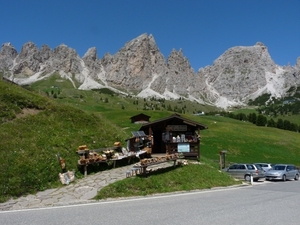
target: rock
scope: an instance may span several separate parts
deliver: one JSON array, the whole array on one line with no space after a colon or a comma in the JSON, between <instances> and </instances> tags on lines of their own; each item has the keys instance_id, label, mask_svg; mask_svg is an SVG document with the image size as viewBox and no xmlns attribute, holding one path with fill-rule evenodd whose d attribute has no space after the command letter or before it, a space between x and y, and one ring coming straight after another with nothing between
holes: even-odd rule
<instances>
[{"instance_id":1,"label":"rock","mask_svg":"<svg viewBox=\"0 0 300 225\"><path fill-rule=\"evenodd\" d=\"M156 44L153 36L145 33L128 42L114 55L107 53L99 60L96 47L89 48L81 59L76 51L63 43L52 51L46 44L39 49L34 43L30 42L24 44L19 54L10 43L3 43L0 54L0 71L4 72L5 77L19 84L31 83L55 74L72 82L75 88L84 89L101 88L106 87L125 94L130 94L143 98L152 97L171 99L184 98L204 104L209 104L224 108L235 106L246 105L250 99L254 99L262 94L267 93L274 97L283 97L291 87L300 86L300 56L297 60L295 66L277 66L268 52L268 47L259 41L253 46L238 46L230 48L217 58L212 64L200 69L195 72L188 60L184 55L182 49L172 50L166 61ZM80 86L76 88L75 84L79 82Z\"/></svg>"},{"instance_id":2,"label":"rock","mask_svg":"<svg viewBox=\"0 0 300 225\"><path fill-rule=\"evenodd\" d=\"M18 54L16 50L11 44L12 43L4 43L2 46L0 54L0 72L1 70L5 71L10 70L13 64L14 59L16 58Z\"/></svg>"},{"instance_id":3,"label":"rock","mask_svg":"<svg viewBox=\"0 0 300 225\"><path fill-rule=\"evenodd\" d=\"M110 57L110 55L106 55L104 59L100 60L103 62L106 75L106 79L109 85L118 88L125 88L128 92L135 91L141 91L151 85L155 90L159 92L163 92L164 88L160 87L156 87L154 82L157 77L164 75L168 69L167 68L164 58L157 47L153 37L146 34L143 34L129 42L114 55Z\"/></svg>"}]
</instances>

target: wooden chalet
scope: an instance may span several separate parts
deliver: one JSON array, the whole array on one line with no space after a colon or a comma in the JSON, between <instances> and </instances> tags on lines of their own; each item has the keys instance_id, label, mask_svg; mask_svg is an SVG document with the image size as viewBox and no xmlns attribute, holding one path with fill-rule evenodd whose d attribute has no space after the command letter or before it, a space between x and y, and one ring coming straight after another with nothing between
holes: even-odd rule
<instances>
[{"instance_id":1,"label":"wooden chalet","mask_svg":"<svg viewBox=\"0 0 300 225\"><path fill-rule=\"evenodd\" d=\"M152 154L165 153L163 154L170 153L168 154L177 153L182 153L186 157L197 158L200 162L200 141L201 139L200 134L200 130L207 129L207 126L183 117L178 114L173 114L171 116L151 122L142 125L142 126L139 130L144 132L147 135L152 137Z\"/></svg>"},{"instance_id":2,"label":"wooden chalet","mask_svg":"<svg viewBox=\"0 0 300 225\"><path fill-rule=\"evenodd\" d=\"M131 119L131 123L148 123L150 118L151 117L145 114L141 113L140 114L133 116L129 119Z\"/></svg>"}]
</instances>

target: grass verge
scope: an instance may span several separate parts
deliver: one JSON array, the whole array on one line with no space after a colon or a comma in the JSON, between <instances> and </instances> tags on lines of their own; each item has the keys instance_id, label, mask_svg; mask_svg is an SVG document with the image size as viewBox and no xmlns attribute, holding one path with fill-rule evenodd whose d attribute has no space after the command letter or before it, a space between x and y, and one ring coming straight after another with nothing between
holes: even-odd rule
<instances>
[{"instance_id":1,"label":"grass verge","mask_svg":"<svg viewBox=\"0 0 300 225\"><path fill-rule=\"evenodd\" d=\"M209 189L215 187L222 187L234 185L243 183L241 181L237 181L225 173L221 172L214 167L205 159L206 163L203 162L199 164L191 164L183 166L169 167L164 168L151 172L146 176L140 175L134 176L114 183L107 186L100 190L95 198L96 200L111 198L124 197L153 195L151 194L183 191L187 191L205 189Z\"/></svg>"}]
</instances>

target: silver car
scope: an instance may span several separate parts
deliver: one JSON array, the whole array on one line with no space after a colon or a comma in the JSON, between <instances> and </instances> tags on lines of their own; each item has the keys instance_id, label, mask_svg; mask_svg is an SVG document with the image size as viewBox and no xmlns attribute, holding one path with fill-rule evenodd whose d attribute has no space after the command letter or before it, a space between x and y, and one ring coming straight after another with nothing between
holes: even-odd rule
<instances>
[{"instance_id":1,"label":"silver car","mask_svg":"<svg viewBox=\"0 0 300 225\"><path fill-rule=\"evenodd\" d=\"M290 164L276 164L271 169L266 172L266 180L280 180L285 181L288 179L300 180L299 179L299 171L294 165Z\"/></svg>"},{"instance_id":2,"label":"silver car","mask_svg":"<svg viewBox=\"0 0 300 225\"><path fill-rule=\"evenodd\" d=\"M270 163L255 163L253 164L258 165L265 171L267 171L272 168L272 164Z\"/></svg>"},{"instance_id":3,"label":"silver car","mask_svg":"<svg viewBox=\"0 0 300 225\"><path fill-rule=\"evenodd\" d=\"M225 168L225 172L229 173L232 176L239 179L245 179L246 181L250 181L251 179L251 174L252 176L254 181L256 181L260 179L261 178L265 178L265 172L259 165L242 163L238 163L230 166L226 169Z\"/></svg>"}]
</instances>

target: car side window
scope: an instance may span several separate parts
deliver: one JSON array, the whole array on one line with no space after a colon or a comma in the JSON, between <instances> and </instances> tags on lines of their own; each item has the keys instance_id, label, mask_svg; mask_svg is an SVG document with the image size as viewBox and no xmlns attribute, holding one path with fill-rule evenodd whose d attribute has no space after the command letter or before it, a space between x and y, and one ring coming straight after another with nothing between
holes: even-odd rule
<instances>
[{"instance_id":1,"label":"car side window","mask_svg":"<svg viewBox=\"0 0 300 225\"><path fill-rule=\"evenodd\" d=\"M237 165L233 165L228 168L230 169L236 169L237 167Z\"/></svg>"},{"instance_id":2,"label":"car side window","mask_svg":"<svg viewBox=\"0 0 300 225\"><path fill-rule=\"evenodd\" d=\"M287 170L286 168L287 171L293 170L293 167L291 166L287 166Z\"/></svg>"},{"instance_id":3,"label":"car side window","mask_svg":"<svg viewBox=\"0 0 300 225\"><path fill-rule=\"evenodd\" d=\"M238 169L246 169L245 166L246 165L238 165Z\"/></svg>"},{"instance_id":4,"label":"car side window","mask_svg":"<svg viewBox=\"0 0 300 225\"><path fill-rule=\"evenodd\" d=\"M253 165L247 165L248 170L253 170L254 169Z\"/></svg>"}]
</instances>

